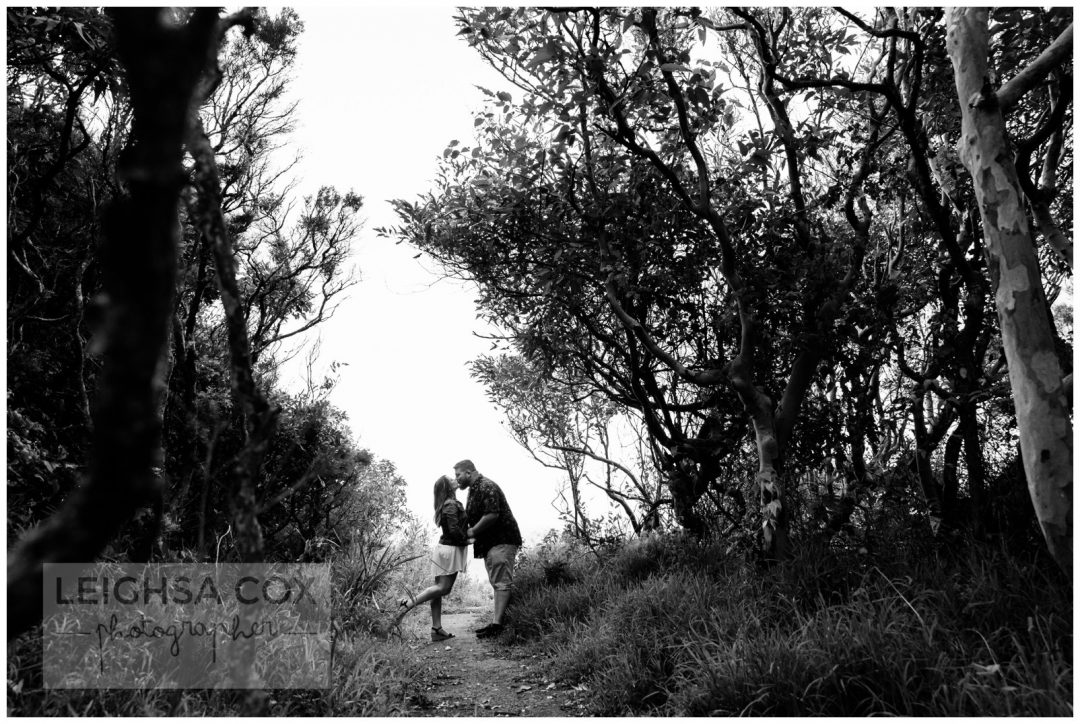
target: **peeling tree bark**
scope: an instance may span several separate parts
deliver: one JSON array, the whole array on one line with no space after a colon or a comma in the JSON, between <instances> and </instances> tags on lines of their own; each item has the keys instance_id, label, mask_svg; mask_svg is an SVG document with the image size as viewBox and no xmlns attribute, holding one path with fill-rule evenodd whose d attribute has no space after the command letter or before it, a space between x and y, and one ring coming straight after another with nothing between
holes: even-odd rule
<instances>
[{"instance_id":1,"label":"peeling tree bark","mask_svg":"<svg viewBox=\"0 0 1080 724\"><path fill-rule=\"evenodd\" d=\"M988 76L988 12L986 8L953 8L949 10L947 48L952 61L962 116L962 130L958 153L972 176L982 218L987 256L996 288L995 298L1016 412L1025 472L1032 501L1051 554L1068 576L1072 571L1072 425L1046 308L1040 273L1019 182L1005 134L1002 111Z\"/></svg>"}]
</instances>

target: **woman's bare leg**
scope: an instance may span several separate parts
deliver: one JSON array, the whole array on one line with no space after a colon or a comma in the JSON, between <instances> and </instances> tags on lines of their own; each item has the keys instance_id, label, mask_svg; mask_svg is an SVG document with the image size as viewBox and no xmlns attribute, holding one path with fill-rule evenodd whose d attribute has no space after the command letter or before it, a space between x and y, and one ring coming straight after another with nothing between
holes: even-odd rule
<instances>
[{"instance_id":1,"label":"woman's bare leg","mask_svg":"<svg viewBox=\"0 0 1080 724\"><path fill-rule=\"evenodd\" d=\"M441 616L442 614L442 600L443 596L448 595L452 589L457 576L456 572L447 576L436 576L436 585L440 590L440 594L436 597L431 599L431 608L432 628L436 630L442 630Z\"/></svg>"},{"instance_id":2,"label":"woman's bare leg","mask_svg":"<svg viewBox=\"0 0 1080 724\"><path fill-rule=\"evenodd\" d=\"M433 626L437 628L441 627L441 597L450 593L457 576L456 572L452 574L435 577L435 585L429 587L420 592L406 608L397 615L398 622L410 611L421 604L430 601L432 602L432 616ZM438 615L434 609L438 605ZM436 623L436 614L439 618Z\"/></svg>"},{"instance_id":3,"label":"woman's bare leg","mask_svg":"<svg viewBox=\"0 0 1080 724\"><path fill-rule=\"evenodd\" d=\"M440 596L432 599L430 602L432 628L439 631L442 627L441 617L442 611L442 597Z\"/></svg>"}]
</instances>

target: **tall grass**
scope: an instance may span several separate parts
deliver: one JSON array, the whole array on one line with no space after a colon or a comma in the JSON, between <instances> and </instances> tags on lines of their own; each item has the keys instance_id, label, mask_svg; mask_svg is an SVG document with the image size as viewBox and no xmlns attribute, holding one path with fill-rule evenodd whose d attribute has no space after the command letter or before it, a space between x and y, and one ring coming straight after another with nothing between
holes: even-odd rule
<instances>
[{"instance_id":1,"label":"tall grass","mask_svg":"<svg viewBox=\"0 0 1080 724\"><path fill-rule=\"evenodd\" d=\"M946 716L1072 715L1072 588L1052 570L1021 564L991 551L971 549L962 555L926 555L916 564L872 558L862 553L809 549L788 564L768 569L726 554L722 544L697 544L682 537L650 537L603 558L583 554L569 543L529 558L521 568L509 617L511 642L526 643L553 655L553 673L590 690L592 713L603 715Z\"/></svg>"},{"instance_id":2,"label":"tall grass","mask_svg":"<svg viewBox=\"0 0 1080 724\"><path fill-rule=\"evenodd\" d=\"M9 716L239 716L255 714L303 716L349 715L382 716L406 713L416 676L409 651L400 639L391 636L394 592L400 589L410 567L426 557L414 552L415 546L388 547L356 545L336 553L331 561L334 643L330 687L324 690L270 690L253 698L251 692L227 690L43 690L41 627L9 644L7 683Z\"/></svg>"},{"instance_id":3,"label":"tall grass","mask_svg":"<svg viewBox=\"0 0 1080 724\"><path fill-rule=\"evenodd\" d=\"M342 642L335 658L330 689L323 690L270 690L258 695L263 711L253 711L250 692L229 690L43 690L30 679L34 647L40 652L40 642L30 634L19 639L8 658L8 716L193 716L248 716L256 713L277 716L390 716L408 712L408 698L415 690L416 671L410 663L411 653L399 640L382 641L368 637ZM37 664L40 677L40 656L38 652Z\"/></svg>"},{"instance_id":4,"label":"tall grass","mask_svg":"<svg viewBox=\"0 0 1080 724\"><path fill-rule=\"evenodd\" d=\"M399 597L414 594L433 583L427 547L420 531L389 547L358 541L344 550L333 549L331 561L334 643L330 687L325 690L270 690L258 699L259 710L253 710L253 700L247 691L89 690L43 690L41 627L10 643L8 652L7 692L9 716L243 716L257 713L278 716L395 716L410 712L410 697L418 691L417 671L412 662L414 655L392 625ZM443 609L447 612L464 607L491 606L491 590L486 581L461 575ZM417 611L413 618L426 617L426 611Z\"/></svg>"},{"instance_id":5,"label":"tall grass","mask_svg":"<svg viewBox=\"0 0 1080 724\"><path fill-rule=\"evenodd\" d=\"M598 552L554 541L525 552L519 565L503 643L530 647L550 658L551 673L588 691L590 713L603 715L942 716L1068 716L1072 715L1072 587L1052 568L1022 563L984 549L922 550L916 563L806 545L794 560L772 568L745 558L720 543L700 544L679 536L650 536L613 551ZM330 689L323 691L269 691L262 703L265 714L302 716L383 716L407 713L419 682L407 648L400 639L371 636L384 626L399 593L428 585L427 558L406 561L413 553L341 552L335 562L337 643ZM245 691L41 691L41 640L31 633L12 643L8 658L8 715L231 716L254 713ZM483 592L486 606L491 592L484 584L461 588L464 599Z\"/></svg>"}]
</instances>

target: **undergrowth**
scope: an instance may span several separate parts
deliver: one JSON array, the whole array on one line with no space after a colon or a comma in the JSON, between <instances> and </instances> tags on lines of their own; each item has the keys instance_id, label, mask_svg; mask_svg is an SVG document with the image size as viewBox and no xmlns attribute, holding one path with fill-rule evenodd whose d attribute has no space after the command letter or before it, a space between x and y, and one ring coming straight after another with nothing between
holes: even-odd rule
<instances>
[{"instance_id":1,"label":"undergrowth","mask_svg":"<svg viewBox=\"0 0 1080 724\"><path fill-rule=\"evenodd\" d=\"M8 716L122 717L137 716L247 716L251 715L288 716L382 716L405 714L414 685L408 650L398 641L364 638L354 642L342 641L332 666L333 677L330 688L323 690L272 690L256 693L234 690L52 690L40 688L40 639L32 632L17 641L8 654Z\"/></svg>"},{"instance_id":2,"label":"undergrowth","mask_svg":"<svg viewBox=\"0 0 1080 724\"><path fill-rule=\"evenodd\" d=\"M557 539L523 552L515 577L515 592L501 644L528 648L550 659L551 675L587 693L590 713L600 715L751 716L1072 716L1072 586L1054 569L976 547L938 549L929 545L891 558L809 545L784 565L765 565L720 542L699 543L678 535L652 535L614 549L595 551ZM407 649L384 630L396 596L425 584L425 560L377 553L335 559L335 625L338 636L330 688L322 691L270 691L256 707L245 691L42 691L41 646L33 631L10 644L8 656L8 715L225 716L257 713L300 716L407 714L417 682ZM487 598L484 585L458 599Z\"/></svg>"},{"instance_id":3,"label":"undergrowth","mask_svg":"<svg viewBox=\"0 0 1080 724\"><path fill-rule=\"evenodd\" d=\"M697 543L680 536L651 536L610 553L594 553L570 543L549 543L522 561L504 642L529 645L553 657L552 673L591 692L591 713L602 715L945 716L1070 716L1072 712L1072 587L1054 570L1019 562L985 549L938 551L926 545L915 563L809 546L788 563L769 567L734 557L722 543Z\"/></svg>"},{"instance_id":4,"label":"undergrowth","mask_svg":"<svg viewBox=\"0 0 1080 724\"><path fill-rule=\"evenodd\" d=\"M431 568L426 556L413 551L417 546L378 547L354 546L346 551L334 551L329 560L332 571L332 629L335 637L329 687L322 690L272 690L257 693L233 690L67 690L43 688L41 626L8 644L7 707L8 716L243 716L256 714L278 716L388 716L408 713L408 701L415 688L415 676L408 650L399 638L392 635L392 620L397 597L421 584L420 571Z\"/></svg>"}]
</instances>

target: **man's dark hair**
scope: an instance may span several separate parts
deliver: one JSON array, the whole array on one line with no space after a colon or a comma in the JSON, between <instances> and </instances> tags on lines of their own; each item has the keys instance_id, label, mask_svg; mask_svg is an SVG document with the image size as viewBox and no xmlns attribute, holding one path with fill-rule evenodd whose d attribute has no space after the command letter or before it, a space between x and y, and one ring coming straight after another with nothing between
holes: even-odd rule
<instances>
[{"instance_id":1,"label":"man's dark hair","mask_svg":"<svg viewBox=\"0 0 1080 724\"><path fill-rule=\"evenodd\" d=\"M471 472L476 471L476 467L472 461L468 459L464 459L453 466L455 470L462 470L466 472Z\"/></svg>"}]
</instances>

